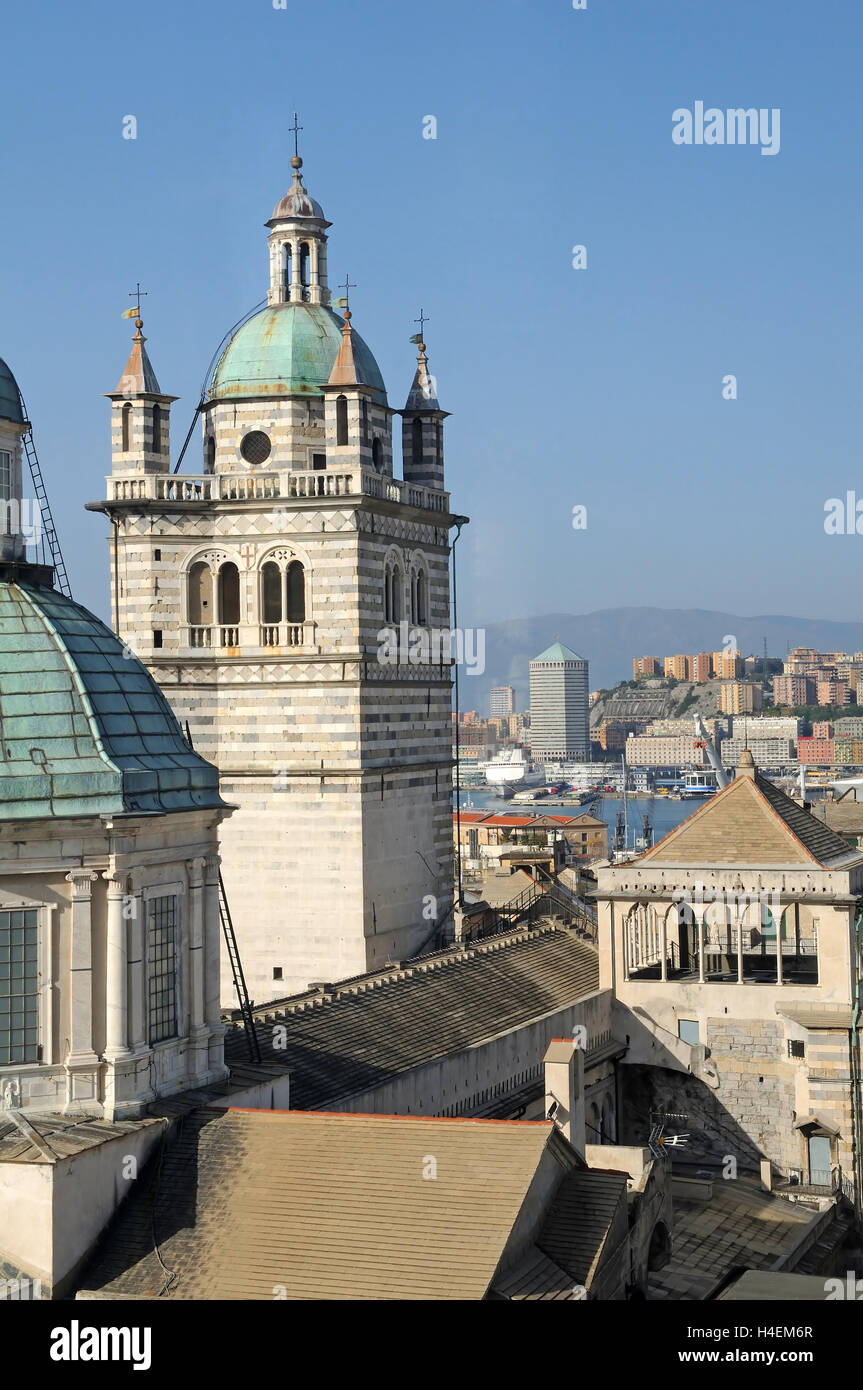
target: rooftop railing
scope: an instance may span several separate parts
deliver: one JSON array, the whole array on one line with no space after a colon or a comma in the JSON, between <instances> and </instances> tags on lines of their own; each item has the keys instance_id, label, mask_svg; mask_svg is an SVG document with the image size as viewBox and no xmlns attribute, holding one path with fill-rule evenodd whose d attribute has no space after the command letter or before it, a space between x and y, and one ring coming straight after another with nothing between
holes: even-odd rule
<instances>
[{"instance_id":1,"label":"rooftop railing","mask_svg":"<svg viewBox=\"0 0 863 1390\"><path fill-rule=\"evenodd\" d=\"M112 475L108 478L108 499L115 501L144 501L198 503L217 501L291 501L329 497L368 496L441 513L449 512L449 493L397 479L371 470L360 468L346 472L331 470L263 470L195 475L144 474Z\"/></svg>"}]
</instances>

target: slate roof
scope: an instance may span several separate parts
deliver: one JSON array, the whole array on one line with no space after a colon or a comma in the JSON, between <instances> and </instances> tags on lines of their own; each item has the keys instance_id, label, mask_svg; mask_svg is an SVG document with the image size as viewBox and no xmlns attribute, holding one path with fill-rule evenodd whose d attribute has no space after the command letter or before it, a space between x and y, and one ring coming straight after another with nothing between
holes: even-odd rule
<instances>
[{"instance_id":1,"label":"slate roof","mask_svg":"<svg viewBox=\"0 0 863 1390\"><path fill-rule=\"evenodd\" d=\"M837 868L843 859L848 864L860 858L859 851L757 772L738 776L636 861L648 864L746 865L775 864Z\"/></svg>"},{"instance_id":2,"label":"slate roof","mask_svg":"<svg viewBox=\"0 0 863 1390\"><path fill-rule=\"evenodd\" d=\"M598 957L594 948L573 932L551 925L528 932L508 933L471 947L415 959L402 967L333 985L322 998L309 993L254 1010L263 1061L278 1061L291 1072L291 1105L301 1109L324 1108L339 1099L382 1085L399 1074L450 1053L465 1049L570 1005L599 989ZM227 1059L242 1061L248 1054L241 1023L228 1030L225 1041Z\"/></svg>"},{"instance_id":3,"label":"slate roof","mask_svg":"<svg viewBox=\"0 0 863 1390\"><path fill-rule=\"evenodd\" d=\"M0 418L21 424L25 423L25 417L19 388L13 373L4 360L0 357Z\"/></svg>"},{"instance_id":4,"label":"slate roof","mask_svg":"<svg viewBox=\"0 0 863 1390\"><path fill-rule=\"evenodd\" d=\"M85 608L51 588L33 583L2 581L0 591L0 819L128 814L224 806L218 791L218 770L191 750L174 715L152 676L109 629Z\"/></svg>"},{"instance_id":5,"label":"slate roof","mask_svg":"<svg viewBox=\"0 0 863 1390\"><path fill-rule=\"evenodd\" d=\"M627 1174L598 1170L573 1168L566 1173L558 1187L539 1235L518 1264L495 1278L494 1293L514 1301L533 1300L574 1299L577 1284L589 1291L602 1262L609 1233L621 1205L626 1203Z\"/></svg>"},{"instance_id":6,"label":"slate roof","mask_svg":"<svg viewBox=\"0 0 863 1390\"><path fill-rule=\"evenodd\" d=\"M485 1297L546 1146L553 1146L563 1175L578 1159L551 1123L231 1110L199 1111L187 1119L178 1137L166 1145L161 1163L152 1161L112 1224L102 1249L79 1287L112 1298L161 1296L176 1300L371 1299L479 1300ZM435 1178L422 1177L431 1156L437 1165Z\"/></svg>"}]
</instances>

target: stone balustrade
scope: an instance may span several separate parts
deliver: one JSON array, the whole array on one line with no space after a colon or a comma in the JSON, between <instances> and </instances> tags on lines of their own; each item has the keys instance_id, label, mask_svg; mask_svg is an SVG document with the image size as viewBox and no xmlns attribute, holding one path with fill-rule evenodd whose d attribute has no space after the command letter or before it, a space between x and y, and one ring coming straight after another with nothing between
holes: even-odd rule
<instances>
[{"instance_id":1,"label":"stone balustrade","mask_svg":"<svg viewBox=\"0 0 863 1390\"><path fill-rule=\"evenodd\" d=\"M349 472L322 470L307 471L263 470L198 475L178 474L113 475L108 478L108 499L115 501L147 501L193 503L205 503L215 501L278 501L283 503L327 497L370 496L444 514L449 512L449 493L407 482L371 470L358 468Z\"/></svg>"}]
</instances>

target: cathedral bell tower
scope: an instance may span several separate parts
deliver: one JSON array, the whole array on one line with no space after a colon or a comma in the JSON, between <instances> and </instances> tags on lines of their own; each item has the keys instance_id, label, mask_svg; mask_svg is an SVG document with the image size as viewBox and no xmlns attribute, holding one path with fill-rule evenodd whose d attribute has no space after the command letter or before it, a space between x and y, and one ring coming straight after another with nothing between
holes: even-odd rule
<instances>
[{"instance_id":1,"label":"cathedral bell tower","mask_svg":"<svg viewBox=\"0 0 863 1390\"><path fill-rule=\"evenodd\" d=\"M168 473L166 408L138 332L127 372L134 389L113 394L114 446L107 501L93 505L109 516L116 541L112 589L115 628L153 673L201 755L218 765L223 798L238 809L222 827L222 870L250 994L259 1003L360 973L433 947L448 933L453 902L451 668L448 643L406 639L449 627L449 531L454 521L444 483L441 411L422 347L404 415L404 477L395 476L392 409L377 362L344 300L344 317L331 308L326 263L328 220L304 186L295 152L292 184L269 218L269 303L235 329L209 377L201 407L203 456L198 472ZM162 410L160 448L153 448L152 410ZM229 970L224 964L222 1002L234 1003ZM400 635L397 658L387 634Z\"/></svg>"}]
</instances>

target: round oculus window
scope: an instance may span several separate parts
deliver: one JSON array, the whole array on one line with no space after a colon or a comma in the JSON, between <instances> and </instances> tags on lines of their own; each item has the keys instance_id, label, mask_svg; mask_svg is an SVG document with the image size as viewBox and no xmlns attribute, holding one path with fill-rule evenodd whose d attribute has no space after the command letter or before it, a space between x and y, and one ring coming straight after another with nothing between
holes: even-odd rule
<instances>
[{"instance_id":1,"label":"round oculus window","mask_svg":"<svg viewBox=\"0 0 863 1390\"><path fill-rule=\"evenodd\" d=\"M271 442L269 437L265 432L255 430L245 435L240 443L240 452L245 461L253 465L261 464L268 458L271 452Z\"/></svg>"}]
</instances>

